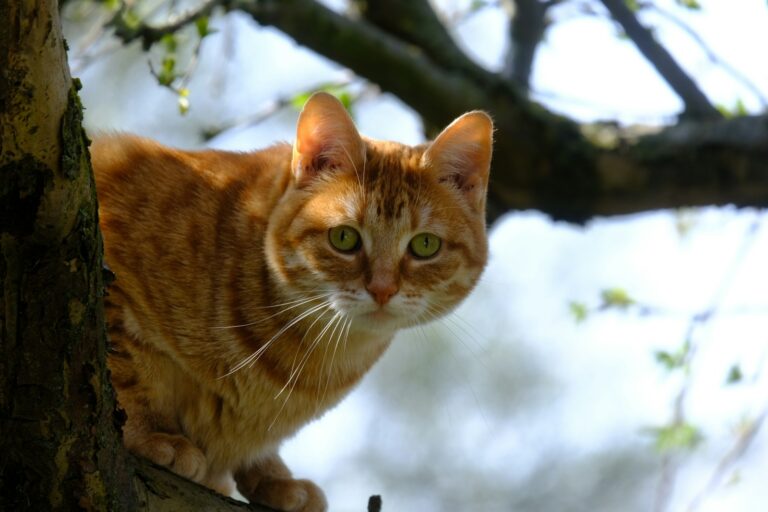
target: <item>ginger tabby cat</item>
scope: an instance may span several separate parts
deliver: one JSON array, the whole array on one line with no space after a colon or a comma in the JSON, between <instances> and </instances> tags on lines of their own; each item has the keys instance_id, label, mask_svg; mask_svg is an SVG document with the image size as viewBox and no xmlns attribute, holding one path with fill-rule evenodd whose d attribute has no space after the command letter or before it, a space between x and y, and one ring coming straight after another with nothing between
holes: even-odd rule
<instances>
[{"instance_id":1,"label":"ginger tabby cat","mask_svg":"<svg viewBox=\"0 0 768 512\"><path fill-rule=\"evenodd\" d=\"M174 150L135 136L115 135L96 138L92 148L106 261L117 276L105 301L111 347L108 361L119 402L127 414L123 440L130 450L185 477L229 495L236 488L249 500L284 511L317 512L328 509L323 492L311 481L294 479L277 452L282 441L341 400L386 350L397 330L441 316L455 307L474 287L486 263L485 201L492 147L492 122L486 114L472 111L453 122L431 143L413 147L361 137L343 106L332 96L320 92L309 99L298 119L296 145L280 144L252 153Z\"/></svg>"}]
</instances>

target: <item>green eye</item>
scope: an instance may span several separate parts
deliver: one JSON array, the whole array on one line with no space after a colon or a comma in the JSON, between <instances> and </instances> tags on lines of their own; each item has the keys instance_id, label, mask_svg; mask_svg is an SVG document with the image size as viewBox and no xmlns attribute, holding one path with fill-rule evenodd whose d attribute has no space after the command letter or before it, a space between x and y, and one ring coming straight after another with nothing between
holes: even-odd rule
<instances>
[{"instance_id":1,"label":"green eye","mask_svg":"<svg viewBox=\"0 0 768 512\"><path fill-rule=\"evenodd\" d=\"M342 252L352 252L356 250L360 247L360 235L354 228L344 225L334 227L329 230L329 240L331 245L336 249Z\"/></svg>"},{"instance_id":2,"label":"green eye","mask_svg":"<svg viewBox=\"0 0 768 512\"><path fill-rule=\"evenodd\" d=\"M441 247L441 239L436 235L429 233L420 233L413 237L409 244L412 254L418 258L429 258L435 255Z\"/></svg>"}]
</instances>

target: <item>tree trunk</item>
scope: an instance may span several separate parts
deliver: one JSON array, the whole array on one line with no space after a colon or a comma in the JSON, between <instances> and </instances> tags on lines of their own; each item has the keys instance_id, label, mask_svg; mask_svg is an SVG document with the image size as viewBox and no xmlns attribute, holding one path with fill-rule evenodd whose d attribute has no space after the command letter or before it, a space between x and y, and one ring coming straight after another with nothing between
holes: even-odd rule
<instances>
[{"instance_id":1,"label":"tree trunk","mask_svg":"<svg viewBox=\"0 0 768 512\"><path fill-rule=\"evenodd\" d=\"M4 75L0 90L0 125L2 132L0 163L0 398L0 510L137 510L137 500L128 459L124 455L115 426L120 420L104 363L106 346L103 313L102 246L98 227L94 184L87 153L87 140L81 126L81 105L69 74L55 0L0 3L0 69Z\"/></svg>"}]
</instances>

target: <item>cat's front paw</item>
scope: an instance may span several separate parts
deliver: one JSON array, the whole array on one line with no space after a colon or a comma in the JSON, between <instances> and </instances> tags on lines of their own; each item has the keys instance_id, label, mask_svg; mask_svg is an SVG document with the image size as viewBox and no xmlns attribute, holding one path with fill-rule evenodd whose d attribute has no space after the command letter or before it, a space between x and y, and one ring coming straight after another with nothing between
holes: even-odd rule
<instances>
[{"instance_id":1,"label":"cat's front paw","mask_svg":"<svg viewBox=\"0 0 768 512\"><path fill-rule=\"evenodd\" d=\"M327 502L323 491L310 480L298 480L290 478L262 478L255 487L248 489L239 486L240 491L249 501L261 504L283 512L327 512Z\"/></svg>"},{"instance_id":2,"label":"cat's front paw","mask_svg":"<svg viewBox=\"0 0 768 512\"><path fill-rule=\"evenodd\" d=\"M130 449L137 454L157 464L168 468L175 473L190 480L201 483L206 476L207 468L207 460L202 451L192 444L190 440L184 436L162 433L151 433L130 444Z\"/></svg>"}]
</instances>

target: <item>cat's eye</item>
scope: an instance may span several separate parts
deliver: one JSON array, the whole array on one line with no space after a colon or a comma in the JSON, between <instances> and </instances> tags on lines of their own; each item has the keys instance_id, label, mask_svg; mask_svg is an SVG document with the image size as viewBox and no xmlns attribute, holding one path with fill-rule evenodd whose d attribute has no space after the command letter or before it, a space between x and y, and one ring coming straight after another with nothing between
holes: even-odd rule
<instances>
[{"instance_id":1,"label":"cat's eye","mask_svg":"<svg viewBox=\"0 0 768 512\"><path fill-rule=\"evenodd\" d=\"M356 251L360 246L360 235L357 230L347 225L335 226L329 230L329 241L332 246L339 251L346 253Z\"/></svg>"},{"instance_id":2,"label":"cat's eye","mask_svg":"<svg viewBox=\"0 0 768 512\"><path fill-rule=\"evenodd\" d=\"M437 253L441 246L441 239L436 235L429 233L420 233L412 238L409 245L412 254L418 258L424 259L432 257Z\"/></svg>"}]
</instances>

